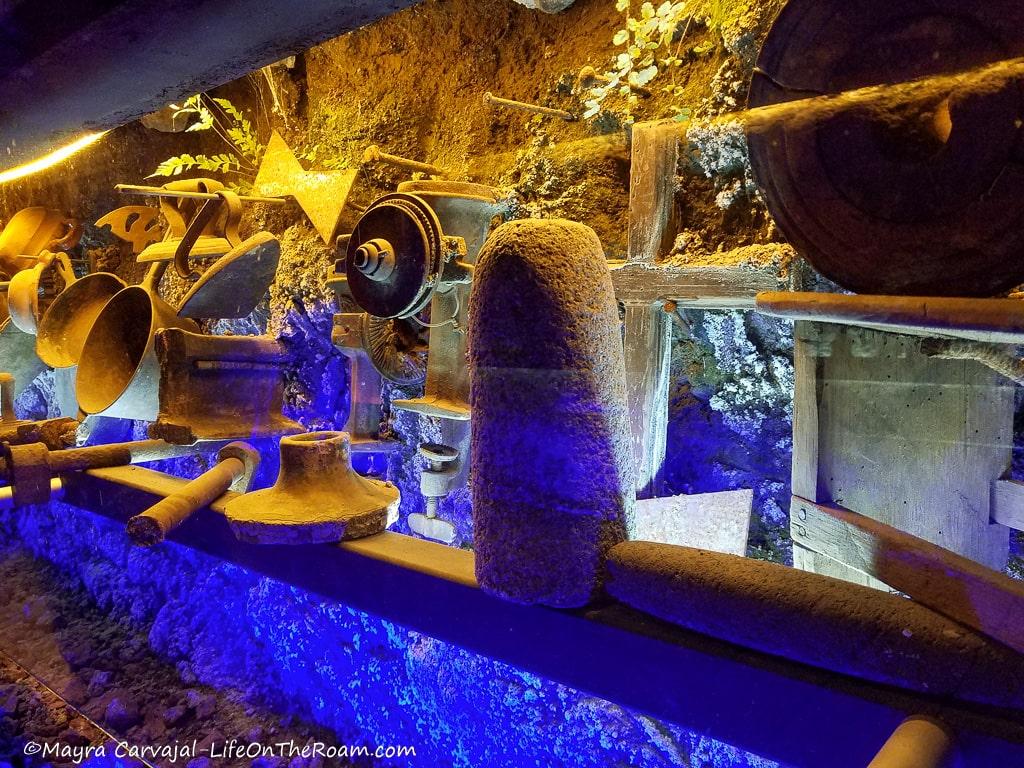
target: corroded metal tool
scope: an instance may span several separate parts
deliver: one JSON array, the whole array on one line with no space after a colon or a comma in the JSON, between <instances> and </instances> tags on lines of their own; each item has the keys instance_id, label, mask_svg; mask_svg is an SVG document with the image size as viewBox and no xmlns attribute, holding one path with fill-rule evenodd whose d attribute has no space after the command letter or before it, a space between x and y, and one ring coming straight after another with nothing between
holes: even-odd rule
<instances>
[{"instance_id":1,"label":"corroded metal tool","mask_svg":"<svg viewBox=\"0 0 1024 768\"><path fill-rule=\"evenodd\" d=\"M133 543L142 546L150 546L162 542L168 534L195 513L229 490L244 494L248 490L260 458L258 451L249 444L242 442L231 442L218 452L218 463L174 493L164 498L142 513L129 519L126 530Z\"/></svg>"},{"instance_id":2,"label":"corroded metal tool","mask_svg":"<svg viewBox=\"0 0 1024 768\"><path fill-rule=\"evenodd\" d=\"M3 445L0 457L0 479L5 479L10 486L0 489L0 509L43 503L51 500L51 493L61 488L59 477L62 473L74 472L104 467L120 466L188 455L197 451L194 446L175 445L161 440L143 440L53 451L42 443L18 445Z\"/></svg>"},{"instance_id":3,"label":"corroded metal tool","mask_svg":"<svg viewBox=\"0 0 1024 768\"><path fill-rule=\"evenodd\" d=\"M324 543L364 537L381 532L396 519L400 494L393 484L361 477L351 468L349 435L341 432L313 432L281 438L280 447L281 465L275 486L231 499L225 507L225 515L236 537L243 541L264 544L297 544Z\"/></svg>"}]
</instances>

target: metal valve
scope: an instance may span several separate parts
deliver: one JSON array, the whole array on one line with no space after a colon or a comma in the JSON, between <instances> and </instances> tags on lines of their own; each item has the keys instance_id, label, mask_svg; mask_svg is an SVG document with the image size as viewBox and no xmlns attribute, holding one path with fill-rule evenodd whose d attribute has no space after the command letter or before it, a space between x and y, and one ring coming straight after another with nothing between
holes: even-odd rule
<instances>
[{"instance_id":1,"label":"metal valve","mask_svg":"<svg viewBox=\"0 0 1024 768\"><path fill-rule=\"evenodd\" d=\"M440 503L458 483L459 473L459 452L450 446L432 443L426 443L419 446L419 455L428 461L421 474L420 487L425 500L425 514L413 513L408 516L409 528L421 536L448 544L454 542L455 532L454 524L436 517Z\"/></svg>"}]
</instances>

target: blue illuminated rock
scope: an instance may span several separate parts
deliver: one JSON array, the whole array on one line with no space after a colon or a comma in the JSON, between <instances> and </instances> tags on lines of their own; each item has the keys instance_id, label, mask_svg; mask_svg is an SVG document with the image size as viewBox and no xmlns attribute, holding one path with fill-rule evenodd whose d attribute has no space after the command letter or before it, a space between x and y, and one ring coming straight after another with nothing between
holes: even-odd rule
<instances>
[{"instance_id":1,"label":"blue illuminated rock","mask_svg":"<svg viewBox=\"0 0 1024 768\"><path fill-rule=\"evenodd\" d=\"M471 460L476 575L483 589L514 601L564 607L585 606L600 588L607 549L625 539L634 499L634 476L625 393L625 377L619 318L607 264L598 238L589 227L563 220L524 220L507 223L493 233L479 255L470 307L473 434Z\"/></svg>"}]
</instances>

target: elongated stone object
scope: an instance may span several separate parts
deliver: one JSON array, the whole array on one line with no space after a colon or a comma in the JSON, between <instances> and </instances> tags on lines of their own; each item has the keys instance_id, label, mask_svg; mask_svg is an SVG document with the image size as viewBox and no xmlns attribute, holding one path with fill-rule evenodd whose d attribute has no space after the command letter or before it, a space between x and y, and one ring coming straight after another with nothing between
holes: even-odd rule
<instances>
[{"instance_id":1,"label":"elongated stone object","mask_svg":"<svg viewBox=\"0 0 1024 768\"><path fill-rule=\"evenodd\" d=\"M607 549L625 539L632 512L635 482L625 394L625 375L618 313L609 273L599 239L589 227L565 220L521 220L504 224L492 234L479 255L470 302L471 437L471 478L477 577L482 589L517 602L572 607L586 605L601 587Z\"/></svg>"},{"instance_id":2,"label":"elongated stone object","mask_svg":"<svg viewBox=\"0 0 1024 768\"><path fill-rule=\"evenodd\" d=\"M908 599L821 575L805 572L777 564L687 547L631 540L613 547L609 555L607 593L628 605L674 624L739 645L827 670L935 696L1024 711L1024 655Z\"/></svg>"}]
</instances>

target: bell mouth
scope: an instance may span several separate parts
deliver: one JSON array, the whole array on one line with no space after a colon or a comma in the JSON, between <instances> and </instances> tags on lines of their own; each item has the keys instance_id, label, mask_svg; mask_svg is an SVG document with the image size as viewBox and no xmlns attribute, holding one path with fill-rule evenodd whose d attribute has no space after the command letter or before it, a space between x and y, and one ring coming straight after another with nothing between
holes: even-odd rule
<instances>
[{"instance_id":1,"label":"bell mouth","mask_svg":"<svg viewBox=\"0 0 1024 768\"><path fill-rule=\"evenodd\" d=\"M82 278L69 286L56 297L40 320L37 337L37 353L43 362L55 368L71 367L79 363L86 340L95 319L112 297L128 286L122 281L110 273L93 273Z\"/></svg>"},{"instance_id":2,"label":"bell mouth","mask_svg":"<svg viewBox=\"0 0 1024 768\"><path fill-rule=\"evenodd\" d=\"M152 298L146 290L138 286L131 286L117 293L100 312L83 346L76 383L80 408L87 413L100 413L116 403L131 384L143 362L152 339L155 319Z\"/></svg>"}]
</instances>

